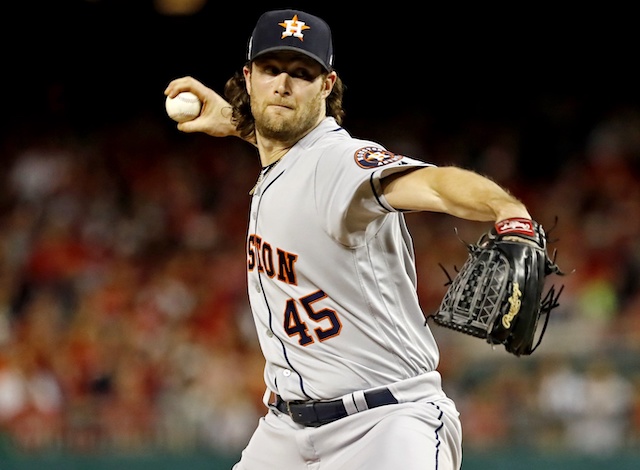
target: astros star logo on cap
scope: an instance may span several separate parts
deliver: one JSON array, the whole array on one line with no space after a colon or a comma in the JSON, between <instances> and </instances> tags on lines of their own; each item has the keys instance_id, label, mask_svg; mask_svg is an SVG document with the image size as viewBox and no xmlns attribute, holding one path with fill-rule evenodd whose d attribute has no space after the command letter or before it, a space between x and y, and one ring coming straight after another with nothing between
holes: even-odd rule
<instances>
[{"instance_id":1,"label":"astros star logo on cap","mask_svg":"<svg viewBox=\"0 0 640 470\"><path fill-rule=\"evenodd\" d=\"M298 16L294 15L292 19L283 21L285 22L278 24L286 29L282 33L281 39L290 36L296 37L302 41L304 40L302 31L309 29L311 28L305 24L307 23L298 20Z\"/></svg>"}]
</instances>

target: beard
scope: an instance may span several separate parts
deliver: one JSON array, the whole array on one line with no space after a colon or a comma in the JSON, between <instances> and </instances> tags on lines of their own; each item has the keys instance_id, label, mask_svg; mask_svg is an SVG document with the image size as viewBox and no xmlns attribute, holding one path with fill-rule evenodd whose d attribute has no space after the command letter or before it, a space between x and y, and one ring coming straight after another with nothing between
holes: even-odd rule
<instances>
[{"instance_id":1,"label":"beard","mask_svg":"<svg viewBox=\"0 0 640 470\"><path fill-rule=\"evenodd\" d=\"M298 106L293 109L284 109L280 110L267 106L272 103L251 101L251 108L255 121L255 126L257 133L266 138L282 142L293 143L301 138L317 125L324 102L321 97L320 90L317 95L310 100L305 106Z\"/></svg>"}]
</instances>

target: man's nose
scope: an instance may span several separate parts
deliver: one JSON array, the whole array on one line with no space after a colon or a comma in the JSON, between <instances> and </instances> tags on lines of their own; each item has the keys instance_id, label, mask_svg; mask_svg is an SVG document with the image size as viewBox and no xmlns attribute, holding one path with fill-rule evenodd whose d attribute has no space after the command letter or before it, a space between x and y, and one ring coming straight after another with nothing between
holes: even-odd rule
<instances>
[{"instance_id":1,"label":"man's nose","mask_svg":"<svg viewBox=\"0 0 640 470\"><path fill-rule=\"evenodd\" d=\"M290 94L290 82L291 78L289 74L285 72L281 72L277 77L276 92L282 95L286 95Z\"/></svg>"}]
</instances>

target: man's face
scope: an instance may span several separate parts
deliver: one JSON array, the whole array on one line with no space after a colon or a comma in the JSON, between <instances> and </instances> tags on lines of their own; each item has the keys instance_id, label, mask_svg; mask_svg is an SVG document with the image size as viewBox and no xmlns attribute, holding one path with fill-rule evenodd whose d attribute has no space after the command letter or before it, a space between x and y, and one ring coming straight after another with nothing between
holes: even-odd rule
<instances>
[{"instance_id":1,"label":"man's face","mask_svg":"<svg viewBox=\"0 0 640 470\"><path fill-rule=\"evenodd\" d=\"M244 71L248 89L251 99L251 108L255 121L257 134L263 137L289 143L297 141L317 125L326 115L326 98L330 93L333 82L317 62L301 54L286 52L272 53L253 61L250 69L245 67Z\"/></svg>"}]
</instances>

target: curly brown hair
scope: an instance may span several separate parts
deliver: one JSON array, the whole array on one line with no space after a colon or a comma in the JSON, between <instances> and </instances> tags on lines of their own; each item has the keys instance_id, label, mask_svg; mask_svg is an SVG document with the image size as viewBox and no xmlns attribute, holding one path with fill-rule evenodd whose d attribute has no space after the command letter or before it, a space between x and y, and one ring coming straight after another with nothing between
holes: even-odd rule
<instances>
[{"instance_id":1,"label":"curly brown hair","mask_svg":"<svg viewBox=\"0 0 640 470\"><path fill-rule=\"evenodd\" d=\"M251 112L250 101L250 97L246 90L245 79L243 73L238 71L225 83L224 92L225 97L232 107L232 119L242 138L251 141L255 141L255 121ZM344 119L345 113L343 106L343 96L346 87L338 75L331 92L326 101L326 112L328 116L334 117L337 123L341 125Z\"/></svg>"}]
</instances>

